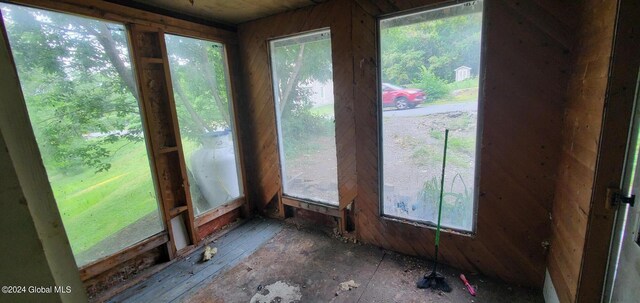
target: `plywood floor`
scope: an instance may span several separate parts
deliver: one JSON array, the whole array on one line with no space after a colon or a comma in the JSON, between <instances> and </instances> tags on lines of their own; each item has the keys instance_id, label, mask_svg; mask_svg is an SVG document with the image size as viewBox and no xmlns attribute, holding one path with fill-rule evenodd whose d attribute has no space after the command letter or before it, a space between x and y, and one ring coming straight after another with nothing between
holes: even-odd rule
<instances>
[{"instance_id":1,"label":"plywood floor","mask_svg":"<svg viewBox=\"0 0 640 303\"><path fill-rule=\"evenodd\" d=\"M431 263L423 260L405 256L371 246L344 242L320 231L301 228L277 221L261 219L254 219L229 232L211 245L218 248L218 254L208 263L198 263L202 250L196 251L190 258L177 262L138 285L115 297L111 301L140 302L390 302L543 302L541 292L508 285L498 281L470 273L466 274L471 283L477 285L478 297L471 297L458 278L460 271L445 266L441 269L454 291L446 293L417 289L414 284L430 267ZM340 283L352 280L360 286L351 290L340 290Z\"/></svg>"}]
</instances>

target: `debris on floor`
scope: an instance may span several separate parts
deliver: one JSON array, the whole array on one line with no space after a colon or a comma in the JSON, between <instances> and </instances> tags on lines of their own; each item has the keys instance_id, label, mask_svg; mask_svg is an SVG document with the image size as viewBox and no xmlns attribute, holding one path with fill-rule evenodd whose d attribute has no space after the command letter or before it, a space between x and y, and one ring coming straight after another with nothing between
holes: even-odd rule
<instances>
[{"instance_id":1,"label":"debris on floor","mask_svg":"<svg viewBox=\"0 0 640 303\"><path fill-rule=\"evenodd\" d=\"M348 291L352 289L354 289L360 286L361 285L357 283L353 280L351 280L344 282L340 283L340 289L343 291Z\"/></svg>"},{"instance_id":2,"label":"debris on floor","mask_svg":"<svg viewBox=\"0 0 640 303\"><path fill-rule=\"evenodd\" d=\"M285 282L279 281L272 284L259 288L259 292L254 295L251 299L250 303L260 303L277 302L286 303L299 302L302 297L301 291L299 286L295 285L290 285Z\"/></svg>"},{"instance_id":3,"label":"debris on floor","mask_svg":"<svg viewBox=\"0 0 640 303\"><path fill-rule=\"evenodd\" d=\"M204 262L208 261L217 253L217 249L216 247L212 248L211 247L207 245L205 248L203 255L202 261Z\"/></svg>"}]
</instances>

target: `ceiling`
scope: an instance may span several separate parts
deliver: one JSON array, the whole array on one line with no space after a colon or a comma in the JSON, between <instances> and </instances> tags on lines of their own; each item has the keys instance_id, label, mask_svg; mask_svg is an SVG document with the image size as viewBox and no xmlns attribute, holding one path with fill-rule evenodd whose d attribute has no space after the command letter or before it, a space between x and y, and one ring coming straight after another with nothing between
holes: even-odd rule
<instances>
[{"instance_id":1,"label":"ceiling","mask_svg":"<svg viewBox=\"0 0 640 303\"><path fill-rule=\"evenodd\" d=\"M207 21L223 23L234 25L272 15L289 10L311 5L322 2L324 0L133 0L133 2L144 5L193 17Z\"/></svg>"}]
</instances>

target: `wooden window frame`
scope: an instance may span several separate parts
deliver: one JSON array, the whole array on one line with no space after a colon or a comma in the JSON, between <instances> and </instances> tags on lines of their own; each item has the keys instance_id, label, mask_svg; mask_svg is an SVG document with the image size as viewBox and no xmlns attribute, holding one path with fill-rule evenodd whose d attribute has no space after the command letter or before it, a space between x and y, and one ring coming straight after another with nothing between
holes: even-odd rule
<instances>
[{"instance_id":1,"label":"wooden window frame","mask_svg":"<svg viewBox=\"0 0 640 303\"><path fill-rule=\"evenodd\" d=\"M483 94L478 94L478 100L476 134L475 167L474 171L473 208L471 230L466 230L453 227L443 226L442 231L448 233L474 238L477 232L478 218L478 209L480 194L480 189L481 162L480 164L483 132ZM380 142L378 149L378 168L379 216L382 220L420 227L435 230L436 224L428 221L391 216L384 213L384 160L383 151L384 147L383 140L383 106L379 106L377 110L378 118L378 142ZM459 2L444 2L435 4L378 16L376 17L377 49L377 77L378 89L377 98L378 104L382 104L382 90L379 88L382 86L381 55L381 30L380 25L382 21L386 19L441 9L466 3L472 2L475 0L464 0ZM486 38L481 38L480 45L480 66L479 75L484 74L485 66L485 53ZM482 11L481 37L485 37L487 24L486 17L486 4L483 4ZM479 77L479 88L484 87L484 77Z\"/></svg>"}]
</instances>

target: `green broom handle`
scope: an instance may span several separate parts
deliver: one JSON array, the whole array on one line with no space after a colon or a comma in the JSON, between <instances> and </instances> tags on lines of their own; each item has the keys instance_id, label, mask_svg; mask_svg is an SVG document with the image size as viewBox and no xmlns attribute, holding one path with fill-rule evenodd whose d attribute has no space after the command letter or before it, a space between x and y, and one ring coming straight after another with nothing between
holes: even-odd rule
<instances>
[{"instance_id":1,"label":"green broom handle","mask_svg":"<svg viewBox=\"0 0 640 303\"><path fill-rule=\"evenodd\" d=\"M439 204L437 226L435 242L436 244L436 261L437 259L437 251L439 246L440 234L441 217L443 198L443 193L445 173L447 148L449 130L445 128L445 137L443 157L443 161L441 179L441 184L439 202Z\"/></svg>"}]
</instances>

